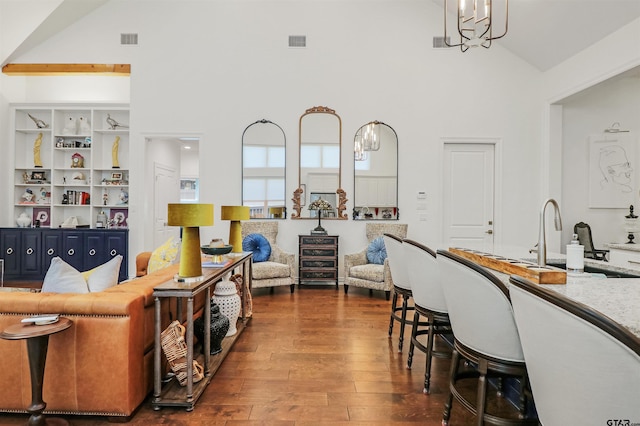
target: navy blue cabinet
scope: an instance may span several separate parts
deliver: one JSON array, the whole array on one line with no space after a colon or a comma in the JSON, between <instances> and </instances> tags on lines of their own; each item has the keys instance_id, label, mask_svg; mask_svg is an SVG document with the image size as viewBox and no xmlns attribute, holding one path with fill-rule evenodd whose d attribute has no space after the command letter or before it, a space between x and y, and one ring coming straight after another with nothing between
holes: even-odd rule
<instances>
[{"instance_id":1,"label":"navy blue cabinet","mask_svg":"<svg viewBox=\"0 0 640 426\"><path fill-rule=\"evenodd\" d=\"M120 282L128 278L128 230L62 229L32 228L0 228L0 256L5 262L5 280L40 280L44 278L53 257L59 256L65 261L80 271L86 271L102 264L119 254L123 256L119 278Z\"/></svg>"}]
</instances>

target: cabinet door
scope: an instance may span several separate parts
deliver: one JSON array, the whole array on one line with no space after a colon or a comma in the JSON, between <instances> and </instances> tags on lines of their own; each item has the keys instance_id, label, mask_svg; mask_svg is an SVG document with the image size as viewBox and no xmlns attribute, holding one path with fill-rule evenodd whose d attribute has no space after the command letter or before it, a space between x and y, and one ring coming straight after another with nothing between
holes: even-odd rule
<instances>
[{"instance_id":1,"label":"cabinet door","mask_svg":"<svg viewBox=\"0 0 640 426\"><path fill-rule=\"evenodd\" d=\"M62 244L63 246L61 258L79 271L84 271L84 261L83 256L84 250L83 237L82 233L73 231L63 231Z\"/></svg>"},{"instance_id":2,"label":"cabinet door","mask_svg":"<svg viewBox=\"0 0 640 426\"><path fill-rule=\"evenodd\" d=\"M104 241L104 234L101 232L87 232L84 236L84 244L83 261L84 267L83 271L89 270L98 266L104 263L110 259L107 253Z\"/></svg>"},{"instance_id":3,"label":"cabinet door","mask_svg":"<svg viewBox=\"0 0 640 426\"><path fill-rule=\"evenodd\" d=\"M105 238L108 260L109 260L119 254L123 256L120 268L119 281L127 280L128 276L128 231L105 231Z\"/></svg>"},{"instance_id":4,"label":"cabinet door","mask_svg":"<svg viewBox=\"0 0 640 426\"><path fill-rule=\"evenodd\" d=\"M21 274L25 277L33 276L37 277L41 276L42 271L41 266L42 262L41 233L39 230L29 230L31 229L22 231L21 240L20 258L21 270Z\"/></svg>"},{"instance_id":5,"label":"cabinet door","mask_svg":"<svg viewBox=\"0 0 640 426\"><path fill-rule=\"evenodd\" d=\"M4 268L5 278L19 277L20 273L20 259L19 255L20 249L20 231L11 229L7 230L3 229L0 234L0 245L2 251L0 255L4 261Z\"/></svg>"},{"instance_id":6,"label":"cabinet door","mask_svg":"<svg viewBox=\"0 0 640 426\"><path fill-rule=\"evenodd\" d=\"M51 263L51 259L54 257L62 257L62 250L61 235L60 231L50 230L51 231L44 230L42 233L42 276L44 277Z\"/></svg>"}]
</instances>

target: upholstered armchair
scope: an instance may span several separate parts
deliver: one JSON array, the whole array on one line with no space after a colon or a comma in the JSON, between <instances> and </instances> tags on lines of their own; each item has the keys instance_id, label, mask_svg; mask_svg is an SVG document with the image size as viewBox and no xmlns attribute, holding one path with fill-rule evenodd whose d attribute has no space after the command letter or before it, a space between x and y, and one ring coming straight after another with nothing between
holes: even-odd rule
<instances>
[{"instance_id":1,"label":"upholstered armchair","mask_svg":"<svg viewBox=\"0 0 640 426\"><path fill-rule=\"evenodd\" d=\"M254 257L254 261L252 269L252 288L270 287L273 292L273 287L280 286L289 285L291 293L294 293L295 273L295 255L285 252L277 246L276 242L278 231L278 221L273 221L246 221L242 223L242 237L244 242L247 236L251 234L259 234L265 237L269 244L271 251L269 256L266 261L256 262Z\"/></svg>"},{"instance_id":2,"label":"upholstered armchair","mask_svg":"<svg viewBox=\"0 0 640 426\"><path fill-rule=\"evenodd\" d=\"M348 293L348 287L351 286L370 289L370 294L374 290L380 290L385 292L386 299L390 300L390 293L393 288L393 283L387 258L383 264L370 263L367 258L367 246L362 251L352 254L346 254L344 257L344 287L345 293ZM370 222L366 224L366 236L369 244L378 237L382 237L386 233L391 234L403 239L406 238L408 228L407 224L376 223Z\"/></svg>"}]
</instances>

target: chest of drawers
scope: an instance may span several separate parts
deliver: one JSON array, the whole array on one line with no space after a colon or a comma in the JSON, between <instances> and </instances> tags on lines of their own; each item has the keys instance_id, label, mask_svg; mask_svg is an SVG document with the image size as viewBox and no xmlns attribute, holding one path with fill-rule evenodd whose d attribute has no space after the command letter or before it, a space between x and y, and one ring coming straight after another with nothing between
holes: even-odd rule
<instances>
[{"instance_id":1,"label":"chest of drawers","mask_svg":"<svg viewBox=\"0 0 640 426\"><path fill-rule=\"evenodd\" d=\"M336 288L338 287L338 236L324 235L299 235L299 284L307 283L312 284L316 283L335 282Z\"/></svg>"}]
</instances>

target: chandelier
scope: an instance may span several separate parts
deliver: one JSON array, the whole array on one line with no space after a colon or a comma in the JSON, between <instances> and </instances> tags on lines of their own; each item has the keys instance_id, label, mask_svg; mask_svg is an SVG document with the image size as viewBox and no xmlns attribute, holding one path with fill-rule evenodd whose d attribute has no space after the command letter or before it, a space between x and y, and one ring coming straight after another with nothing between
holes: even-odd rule
<instances>
[{"instance_id":1,"label":"chandelier","mask_svg":"<svg viewBox=\"0 0 640 426\"><path fill-rule=\"evenodd\" d=\"M496 23L494 20L494 12L493 4L495 0L456 0L457 4L457 32L459 36L459 43L449 43L449 35L447 29L447 11L449 7L450 0L445 0L444 9L444 42L449 47L460 47L461 51L465 52L471 47L476 47L481 46L485 48L489 48L492 41L504 37L508 29L508 0L504 0L499 3L504 3L504 17L503 32L498 35L494 35L494 27Z\"/></svg>"},{"instance_id":2,"label":"chandelier","mask_svg":"<svg viewBox=\"0 0 640 426\"><path fill-rule=\"evenodd\" d=\"M378 151L380 148L380 124L385 124L376 120L364 125L357 131L354 140L354 157L356 161L364 161L368 159L368 151Z\"/></svg>"}]
</instances>

